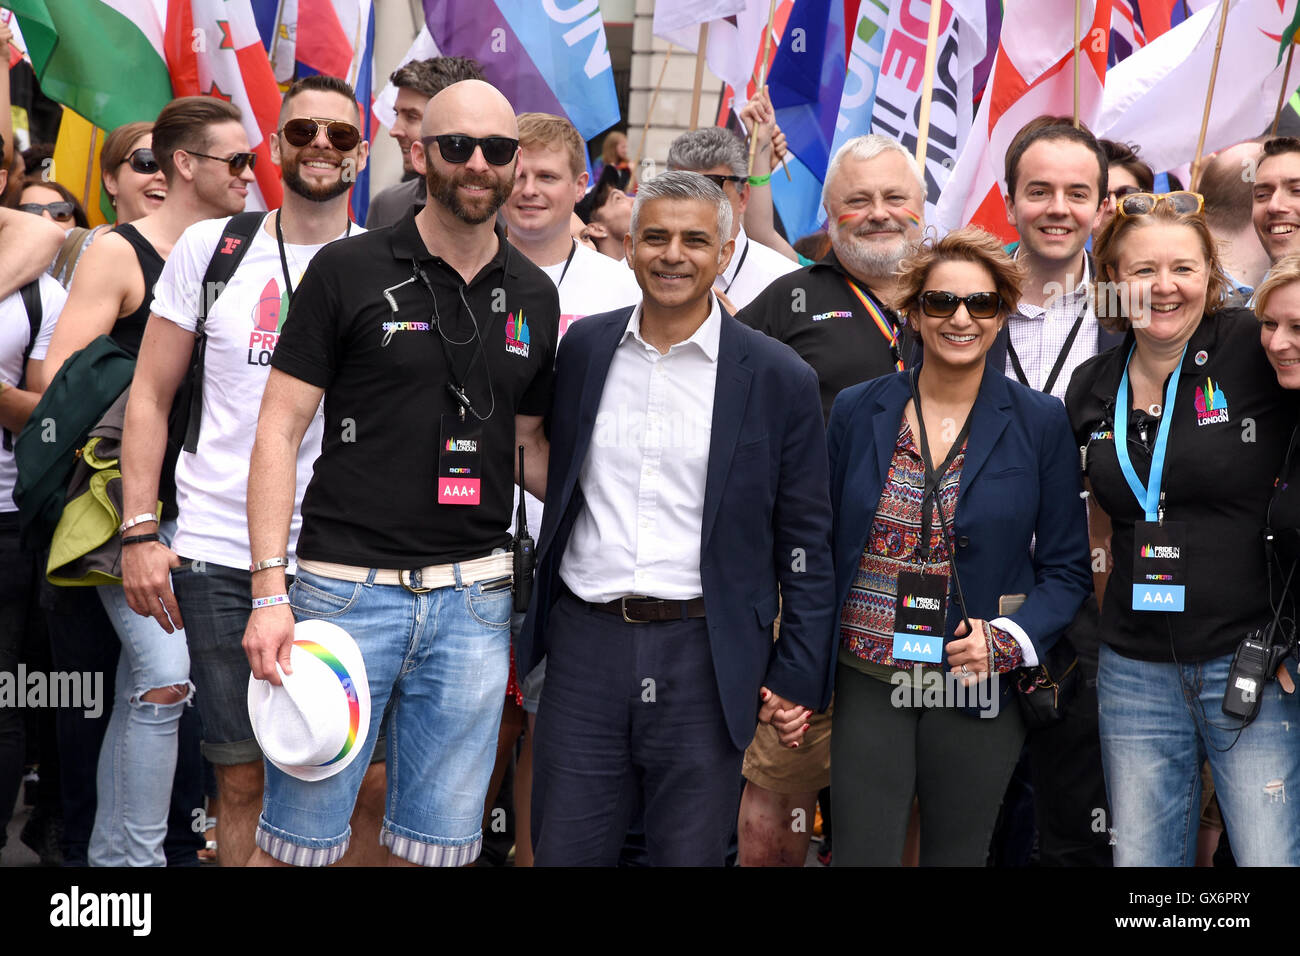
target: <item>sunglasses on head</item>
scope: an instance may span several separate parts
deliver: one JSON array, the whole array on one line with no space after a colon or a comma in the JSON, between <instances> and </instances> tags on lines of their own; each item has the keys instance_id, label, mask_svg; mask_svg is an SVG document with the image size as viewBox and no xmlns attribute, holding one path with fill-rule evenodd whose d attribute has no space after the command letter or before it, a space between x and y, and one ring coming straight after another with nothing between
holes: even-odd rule
<instances>
[{"instance_id":1,"label":"sunglasses on head","mask_svg":"<svg viewBox=\"0 0 1300 956\"><path fill-rule=\"evenodd\" d=\"M151 148L138 148L120 162L128 163L133 171L145 175L152 175L157 173L160 169L155 156Z\"/></svg>"},{"instance_id":2,"label":"sunglasses on head","mask_svg":"<svg viewBox=\"0 0 1300 956\"><path fill-rule=\"evenodd\" d=\"M1202 194L1181 190L1162 194L1156 194L1144 192L1132 192L1118 201L1117 210L1122 217L1128 218L1151 214L1159 205L1164 204L1180 215L1201 215L1204 202Z\"/></svg>"},{"instance_id":3,"label":"sunglasses on head","mask_svg":"<svg viewBox=\"0 0 1300 956\"><path fill-rule=\"evenodd\" d=\"M746 182L746 177L733 175L711 174L699 174L711 181L721 189L725 190L725 183L730 182L735 183L737 187Z\"/></svg>"},{"instance_id":4,"label":"sunglasses on head","mask_svg":"<svg viewBox=\"0 0 1300 956\"><path fill-rule=\"evenodd\" d=\"M968 315L974 319L988 319L998 317L1002 307L1002 301L998 292L979 292L963 296L946 291L930 290L920 293L919 300L922 310L928 317L939 318L947 318L955 314L959 304L965 304Z\"/></svg>"},{"instance_id":5,"label":"sunglasses on head","mask_svg":"<svg viewBox=\"0 0 1300 956\"><path fill-rule=\"evenodd\" d=\"M420 140L427 150L430 144L436 142L443 160L449 163L462 164L470 160L476 148L481 148L485 160L491 165L500 166L508 165L514 157L518 148L518 139L501 136L493 136L477 138L461 134L443 134L441 135L424 137Z\"/></svg>"},{"instance_id":6,"label":"sunglasses on head","mask_svg":"<svg viewBox=\"0 0 1300 956\"><path fill-rule=\"evenodd\" d=\"M360 142L361 132L356 126L345 122L319 118L297 118L287 121L279 132L289 144L295 147L305 147L315 140L321 128L324 127L329 144L341 152L349 152Z\"/></svg>"},{"instance_id":7,"label":"sunglasses on head","mask_svg":"<svg viewBox=\"0 0 1300 956\"><path fill-rule=\"evenodd\" d=\"M48 212L53 219L59 222L65 222L74 220L74 203L62 200L46 204L32 203L21 203L18 207L19 211L40 215L44 212Z\"/></svg>"},{"instance_id":8,"label":"sunglasses on head","mask_svg":"<svg viewBox=\"0 0 1300 956\"><path fill-rule=\"evenodd\" d=\"M232 176L239 176L245 168L252 170L255 166L256 154L252 152L237 152L228 157L221 157L181 148L182 150L193 156L226 163Z\"/></svg>"}]
</instances>

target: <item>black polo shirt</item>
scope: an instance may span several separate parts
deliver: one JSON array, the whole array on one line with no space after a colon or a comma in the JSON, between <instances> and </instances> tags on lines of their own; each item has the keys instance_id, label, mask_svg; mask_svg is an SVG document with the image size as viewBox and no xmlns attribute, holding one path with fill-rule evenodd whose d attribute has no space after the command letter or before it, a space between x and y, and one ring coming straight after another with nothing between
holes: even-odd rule
<instances>
[{"instance_id":1,"label":"black polo shirt","mask_svg":"<svg viewBox=\"0 0 1300 956\"><path fill-rule=\"evenodd\" d=\"M1172 420L1164 470L1165 520L1185 523L1185 608L1183 612L1132 611L1134 525L1146 517L1120 468L1113 438L1116 392L1133 339L1131 331L1122 344L1079 365L1070 382L1065 404L1079 445L1086 448L1086 470L1097 504L1111 517L1114 566L1107 585L1102 612L1101 639L1119 653L1139 660L1197 662L1233 653L1243 636L1270 619L1262 535L1272 490L1295 422L1294 397L1281 389L1260 345L1258 321L1245 309L1227 309L1205 317L1189 341L1173 403ZM1129 449L1134 471L1146 483L1159 419L1142 410L1129 411ZM1218 400L1205 401L1211 387Z\"/></svg>"},{"instance_id":2,"label":"black polo shirt","mask_svg":"<svg viewBox=\"0 0 1300 956\"><path fill-rule=\"evenodd\" d=\"M740 321L791 346L818 375L824 416L827 420L836 395L844 388L897 371L890 345L848 283L851 279L899 332L899 348L904 358L910 361L913 340L896 315L879 301L861 281L852 278L831 250L822 261L775 279L736 316Z\"/></svg>"},{"instance_id":3,"label":"black polo shirt","mask_svg":"<svg viewBox=\"0 0 1300 956\"><path fill-rule=\"evenodd\" d=\"M510 246L498 224L499 253L466 285L455 270L429 253L409 212L395 227L332 242L313 257L293 300L272 360L273 367L324 390L324 442L302 505L303 525L296 552L302 558L360 566L402 569L471 559L508 546L515 457L515 415L544 416L551 403L559 311L555 285L519 251ZM439 504L436 487L442 415L458 416L459 405L447 388L449 377L460 379L474 407L482 417L480 505ZM434 325L434 299L414 271L418 262L434 290L446 344Z\"/></svg>"}]
</instances>

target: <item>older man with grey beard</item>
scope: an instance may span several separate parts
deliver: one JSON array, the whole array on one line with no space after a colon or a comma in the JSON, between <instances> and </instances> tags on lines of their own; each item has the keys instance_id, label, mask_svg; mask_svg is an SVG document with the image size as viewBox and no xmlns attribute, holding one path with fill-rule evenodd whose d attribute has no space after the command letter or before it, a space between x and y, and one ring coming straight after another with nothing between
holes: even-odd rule
<instances>
[{"instance_id":1,"label":"older man with grey beard","mask_svg":"<svg viewBox=\"0 0 1300 956\"><path fill-rule=\"evenodd\" d=\"M818 374L824 417L841 389L903 368L910 363L912 342L902 335L903 321L890 310L899 264L921 239L926 189L923 174L909 153L894 140L873 133L849 140L837 151L828 168L823 194L832 248L822 261L778 278L737 315L741 321L791 346ZM814 716L799 750L783 748L768 726L760 726L744 760L745 789L739 816L739 861L742 866L781 865L802 866L806 858L817 792L829 784L831 709Z\"/></svg>"}]
</instances>

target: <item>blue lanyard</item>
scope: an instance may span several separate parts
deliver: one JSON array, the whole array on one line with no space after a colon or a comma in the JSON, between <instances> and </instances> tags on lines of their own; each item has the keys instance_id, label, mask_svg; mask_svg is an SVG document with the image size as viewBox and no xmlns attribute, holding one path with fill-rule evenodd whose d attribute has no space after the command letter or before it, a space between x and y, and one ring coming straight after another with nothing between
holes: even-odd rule
<instances>
[{"instance_id":1,"label":"blue lanyard","mask_svg":"<svg viewBox=\"0 0 1300 956\"><path fill-rule=\"evenodd\" d=\"M1127 435L1129 410L1128 369L1133 351L1131 347L1119 385L1116 397L1116 412L1113 431L1117 457L1121 469L1139 504L1144 507L1147 522L1155 522L1160 519L1159 506L1162 476L1172 419L1176 389L1186 349L1185 345L1178 364L1170 376L1165 392L1165 401L1151 459L1148 484L1144 487L1132 465L1127 444Z\"/></svg>"}]
</instances>

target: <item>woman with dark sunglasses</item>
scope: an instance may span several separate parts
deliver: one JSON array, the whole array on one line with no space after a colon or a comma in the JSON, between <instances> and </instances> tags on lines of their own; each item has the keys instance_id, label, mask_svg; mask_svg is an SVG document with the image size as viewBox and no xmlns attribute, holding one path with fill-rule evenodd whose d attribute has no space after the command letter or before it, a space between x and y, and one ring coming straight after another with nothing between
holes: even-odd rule
<instances>
[{"instance_id":1,"label":"woman with dark sunglasses","mask_svg":"<svg viewBox=\"0 0 1300 956\"><path fill-rule=\"evenodd\" d=\"M1196 858L1202 762L1208 759L1233 855L1241 865L1300 864L1300 802L1284 798L1300 784L1300 699L1282 690L1266 648L1256 653L1244 641L1264 646L1272 618L1263 537L1270 497L1295 421L1294 404L1279 385L1259 344L1259 328L1249 311L1220 307L1226 282L1198 194L1183 191L1160 195L1139 192L1122 197L1094 252L1098 273L1096 307L1099 321L1127 334L1122 344L1078 367L1065 399L1094 503L1094 520L1106 524L1110 571L1102 594L1098 691L1101 741L1116 865L1192 865ZM1296 674L1294 661L1286 662L1285 684Z\"/></svg>"},{"instance_id":2,"label":"woman with dark sunglasses","mask_svg":"<svg viewBox=\"0 0 1300 956\"><path fill-rule=\"evenodd\" d=\"M89 228L85 211L72 193L54 180L44 180L36 176L25 179L19 201L18 209L23 212L41 216L69 231L75 228Z\"/></svg>"},{"instance_id":3,"label":"woman with dark sunglasses","mask_svg":"<svg viewBox=\"0 0 1300 956\"><path fill-rule=\"evenodd\" d=\"M971 227L950 233L903 263L897 304L925 349L922 366L845 389L835 400L828 425L837 591L836 641L839 647L831 765L836 865L898 865L914 797L919 801L922 865L984 865L998 810L1023 744L1026 726L1012 694L1013 670L1038 664L1073 619L1090 587L1086 522L1069 425L1060 402L986 368L985 357L1020 293L1023 274L992 235Z\"/></svg>"}]
</instances>

